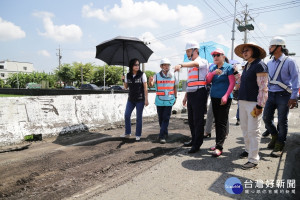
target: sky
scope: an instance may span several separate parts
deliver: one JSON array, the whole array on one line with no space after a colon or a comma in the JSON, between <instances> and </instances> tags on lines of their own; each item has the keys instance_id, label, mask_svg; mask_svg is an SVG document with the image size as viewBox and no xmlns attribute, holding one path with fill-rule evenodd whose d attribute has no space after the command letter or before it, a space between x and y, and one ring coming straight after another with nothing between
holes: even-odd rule
<instances>
[{"instance_id":1,"label":"sky","mask_svg":"<svg viewBox=\"0 0 300 200\"><path fill-rule=\"evenodd\" d=\"M173 66L182 62L185 51L184 50L187 41L194 40L200 43L212 41L225 45L230 49L227 57L231 57L232 32L234 7L235 0L160 0L156 1L150 0L103 0L99 1L79 0L0 0L0 61L7 60L33 63L35 70L41 72L53 72L58 66L58 49L60 48L62 57L61 62L66 63L80 62L85 64L89 62L99 66L105 64L100 60L95 58L96 46L104 41L120 36L136 37L151 44L147 44L154 52L145 65L147 70L158 72L160 70L159 63L162 58L166 57L170 59ZM238 0L237 5L237 18L242 22L246 5L250 15L254 21L249 21L255 27L248 35L249 41L254 42L262 47L268 52L269 43L273 36L280 35L286 39L286 45L290 52L296 53L295 60L300 66L300 0ZM244 32L239 32L236 28L234 46L243 43ZM233 59L242 61L242 59L234 55ZM269 61L267 56L265 62Z\"/></svg>"}]
</instances>

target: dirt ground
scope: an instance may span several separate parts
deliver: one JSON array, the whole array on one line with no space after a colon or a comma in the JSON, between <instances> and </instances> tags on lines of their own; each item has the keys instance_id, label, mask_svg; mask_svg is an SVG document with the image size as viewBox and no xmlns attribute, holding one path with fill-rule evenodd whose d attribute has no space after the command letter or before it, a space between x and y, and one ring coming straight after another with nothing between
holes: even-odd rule
<instances>
[{"instance_id":1,"label":"dirt ground","mask_svg":"<svg viewBox=\"0 0 300 200\"><path fill-rule=\"evenodd\" d=\"M159 162L161 155L172 154L179 150L183 142L188 140L190 135L188 126L183 119L172 119L170 123L170 136L167 144L161 145L157 140L159 130L157 120L152 118L144 122L142 140L139 142L135 142L135 137L128 139L122 139L117 137L124 132L124 127L119 126L108 130L95 130L87 132L60 136L53 138L48 138L38 142L24 143L15 148L15 152L10 149L2 149L0 155L0 199L62 199L73 195L78 192L83 191L96 185L102 184L101 190L104 192L125 182L137 175L148 169ZM136 126L133 126L133 132Z\"/></svg>"}]
</instances>

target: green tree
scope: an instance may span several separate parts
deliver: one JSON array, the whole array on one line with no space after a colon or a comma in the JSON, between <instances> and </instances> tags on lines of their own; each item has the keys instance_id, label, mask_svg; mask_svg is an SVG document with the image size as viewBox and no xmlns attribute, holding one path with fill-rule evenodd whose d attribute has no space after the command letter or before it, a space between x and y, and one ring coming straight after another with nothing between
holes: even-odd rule
<instances>
[{"instance_id":1,"label":"green tree","mask_svg":"<svg viewBox=\"0 0 300 200\"><path fill-rule=\"evenodd\" d=\"M122 84L122 80L121 78L123 73L123 69L122 67L112 66L105 65L105 85L118 85ZM94 72L93 80L92 80L96 85L103 86L104 84L104 66L96 67L96 68Z\"/></svg>"},{"instance_id":2,"label":"green tree","mask_svg":"<svg viewBox=\"0 0 300 200\"><path fill-rule=\"evenodd\" d=\"M16 73L10 74L6 82L6 84L11 86L11 88L18 88L18 82L19 84L19 88L25 88L27 83L33 82L37 83L41 83L42 80L49 81L49 87L54 87L54 85L57 80L56 76L52 74L53 75L48 75L47 73L43 72L38 72L26 73L18 72L20 73Z\"/></svg>"},{"instance_id":3,"label":"green tree","mask_svg":"<svg viewBox=\"0 0 300 200\"><path fill-rule=\"evenodd\" d=\"M71 64L63 64L61 68L59 69L61 70L58 70L57 74L59 78L59 79L63 81L65 86L72 83L74 79L75 75L75 73L71 66L69 65Z\"/></svg>"},{"instance_id":4,"label":"green tree","mask_svg":"<svg viewBox=\"0 0 300 200\"><path fill-rule=\"evenodd\" d=\"M149 77L154 76L156 73L152 71L147 70L146 72L145 70L145 72L147 79L148 81L149 79ZM147 84L148 84L148 83L147 82ZM149 88L149 85L148 86ZM153 87L154 87L154 86L153 85Z\"/></svg>"},{"instance_id":5,"label":"green tree","mask_svg":"<svg viewBox=\"0 0 300 200\"><path fill-rule=\"evenodd\" d=\"M74 72L74 80L77 81L77 86L81 85L81 70L82 68L83 82L86 82L91 83L93 79L93 75L95 66L91 63L81 64L83 63L74 62L72 67Z\"/></svg>"},{"instance_id":6,"label":"green tree","mask_svg":"<svg viewBox=\"0 0 300 200\"><path fill-rule=\"evenodd\" d=\"M0 88L3 88L4 86L5 85L3 80L1 78L0 81Z\"/></svg>"},{"instance_id":7,"label":"green tree","mask_svg":"<svg viewBox=\"0 0 300 200\"><path fill-rule=\"evenodd\" d=\"M183 82L186 82L186 80L180 80L179 82L178 89L182 89L183 85Z\"/></svg>"}]
</instances>

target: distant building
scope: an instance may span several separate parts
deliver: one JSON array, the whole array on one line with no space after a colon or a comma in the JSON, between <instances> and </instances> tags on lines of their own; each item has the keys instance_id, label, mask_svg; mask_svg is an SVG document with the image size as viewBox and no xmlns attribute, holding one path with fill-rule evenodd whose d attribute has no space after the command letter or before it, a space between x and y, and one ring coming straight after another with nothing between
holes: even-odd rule
<instances>
[{"instance_id":1,"label":"distant building","mask_svg":"<svg viewBox=\"0 0 300 200\"><path fill-rule=\"evenodd\" d=\"M11 74L20 72L25 73L32 73L34 70L33 64L28 62L24 62L10 61L6 60L4 61L0 61L0 78L5 81L8 79L10 73Z\"/></svg>"}]
</instances>

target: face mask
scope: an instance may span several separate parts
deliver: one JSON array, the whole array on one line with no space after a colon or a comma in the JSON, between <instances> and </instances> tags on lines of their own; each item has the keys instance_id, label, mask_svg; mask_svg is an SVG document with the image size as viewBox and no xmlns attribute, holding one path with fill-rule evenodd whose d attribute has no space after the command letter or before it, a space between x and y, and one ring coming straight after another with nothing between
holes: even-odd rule
<instances>
[{"instance_id":1,"label":"face mask","mask_svg":"<svg viewBox=\"0 0 300 200\"><path fill-rule=\"evenodd\" d=\"M191 55L192 56L188 58L191 62L192 60L193 54L195 49L193 49Z\"/></svg>"}]
</instances>

